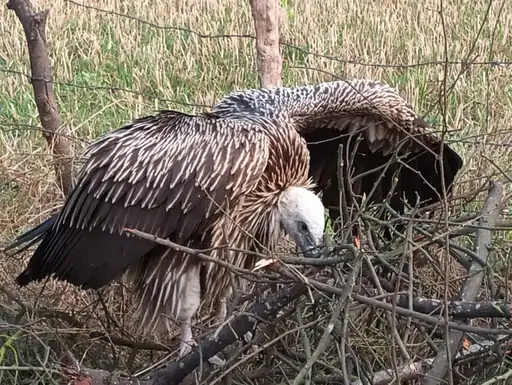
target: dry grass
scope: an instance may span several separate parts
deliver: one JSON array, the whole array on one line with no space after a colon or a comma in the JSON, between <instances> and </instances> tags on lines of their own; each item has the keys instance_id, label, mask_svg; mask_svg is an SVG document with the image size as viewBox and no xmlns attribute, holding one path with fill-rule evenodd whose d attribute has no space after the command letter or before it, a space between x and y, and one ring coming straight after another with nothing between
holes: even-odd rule
<instances>
[{"instance_id":1,"label":"dry grass","mask_svg":"<svg viewBox=\"0 0 512 385\"><path fill-rule=\"evenodd\" d=\"M77 150L100 134L117 127L134 117L164 107L192 110L178 102L212 105L223 95L235 89L257 86L252 38L201 38L192 33L170 29L159 29L132 19L82 7L66 1L49 2L39 1L37 7L51 9L48 34L57 85L56 90L63 124L76 139ZM444 36L438 1L425 1L420 7L413 1L388 2L376 10L374 2L311 1L287 3L281 10L282 39L304 50L362 63L410 64L444 60ZM9 207L0 218L0 239L8 239L22 227L39 221L59 203L50 165L51 158L40 134L32 127L39 125L30 84L25 77L0 70L1 85L0 98L2 204ZM446 119L450 131L449 140L465 140L454 145L463 155L466 163L459 179L466 180L489 172L489 162L477 155L484 153L506 170L510 160L508 149L491 143L506 144L510 141L507 124L511 119L512 88L509 82L512 67L475 65L460 77L448 99ZM441 123L439 95L444 69L442 64L400 68L354 64L319 57L285 46L284 83L288 85L308 83L333 79L325 71L341 77L365 77L389 82L415 105L420 114L429 111L428 118L435 123ZM509 35L512 24L512 5L494 2L486 18L487 2L444 1L444 19L448 45L448 60L455 61L477 58L477 61L502 60L512 57ZM190 29L206 35L233 34L254 34L250 12L245 2L226 1L128 2L94 2L96 7L129 15L162 26L175 26ZM28 73L27 52L22 30L13 13L2 7L0 14L0 68ZM457 79L462 66L451 65L446 76L448 86ZM130 89L143 95L107 90L111 87Z\"/></svg>"},{"instance_id":2,"label":"dry grass","mask_svg":"<svg viewBox=\"0 0 512 385\"><path fill-rule=\"evenodd\" d=\"M498 168L509 174L512 160L508 145L512 137L508 124L512 119L512 66L473 65L460 76L462 65L443 65L443 60L456 61L470 59L478 62L511 60L512 3L503 0L494 2L461 0L391 1L284 0L280 19L283 40L299 48L284 47L284 84L291 85L331 80L332 76L370 78L385 81L396 87L431 122L441 124L443 105L439 101L439 92L445 78L448 85L457 82L446 103L446 122L451 132L447 137L464 158L466 164L459 177L457 192L466 190ZM232 90L257 86L253 40L246 38L204 38L186 28L204 35L253 34L253 25L247 1L237 0L128 1L110 0L83 2L108 12L86 8L69 1L45 1L34 3L39 9L51 9L47 32L62 123L73 135L77 151L100 134L118 127L132 118L162 108L174 108L188 111L200 109L180 103L211 105ZM38 129L39 124L31 87L26 77L16 72L29 73L27 51L22 29L14 14L2 6L0 13L0 204L0 248L23 230L40 222L62 204L62 197L54 182L50 154ZM93 296L61 283L49 283L40 301L47 307L89 312ZM12 279L20 272L26 261L4 260L0 272L0 280L13 289ZM107 301L118 319L131 324L124 308L129 302L116 302L112 293L124 290L117 286L109 290ZM19 292L23 300L32 305L39 293L35 286ZM397 67L377 63L398 64L431 63L419 66ZM307 51L340 58L336 60L311 54ZM110 11L130 15L134 18L115 16ZM472 203L460 209L474 210ZM186 29L158 28L154 25Z\"/></svg>"}]
</instances>

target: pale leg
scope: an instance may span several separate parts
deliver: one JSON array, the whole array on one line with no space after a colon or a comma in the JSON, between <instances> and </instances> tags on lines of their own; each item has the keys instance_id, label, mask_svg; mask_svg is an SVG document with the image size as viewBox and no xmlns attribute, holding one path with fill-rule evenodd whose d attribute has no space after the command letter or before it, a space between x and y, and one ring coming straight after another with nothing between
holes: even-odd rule
<instances>
[{"instance_id":1,"label":"pale leg","mask_svg":"<svg viewBox=\"0 0 512 385\"><path fill-rule=\"evenodd\" d=\"M192 348L192 346L196 344L193 340L193 338L192 331L190 322L190 318L188 321L182 321L181 324L181 337L179 357L181 358L191 352Z\"/></svg>"},{"instance_id":2,"label":"pale leg","mask_svg":"<svg viewBox=\"0 0 512 385\"><path fill-rule=\"evenodd\" d=\"M179 284L173 290L179 290L179 302L178 321L180 322L181 334L180 350L179 357L181 358L191 352L193 346L197 345L193 340L193 336L191 323L192 318L196 312L200 304L200 291L199 268L195 266L191 266L189 270L181 276Z\"/></svg>"},{"instance_id":3,"label":"pale leg","mask_svg":"<svg viewBox=\"0 0 512 385\"><path fill-rule=\"evenodd\" d=\"M219 325L225 320L227 313L227 311L226 298L223 298L220 302L220 307L218 312L216 316L216 320ZM207 360L212 364L218 366L224 366L226 363L226 361L217 355L216 355Z\"/></svg>"},{"instance_id":4,"label":"pale leg","mask_svg":"<svg viewBox=\"0 0 512 385\"><path fill-rule=\"evenodd\" d=\"M222 323L226 319L227 313L227 299L225 296L220 302L220 308L217 317L218 322Z\"/></svg>"},{"instance_id":5,"label":"pale leg","mask_svg":"<svg viewBox=\"0 0 512 385\"><path fill-rule=\"evenodd\" d=\"M180 309L178 318L180 322L181 332L180 352L179 357L181 358L190 353L193 346L197 346L197 344L193 339L193 335L191 325L191 321L192 317L196 312L199 307L201 299L200 295L199 266L191 268L181 279L183 283L180 295ZM225 364L225 361L216 355L207 360L214 365L221 366Z\"/></svg>"},{"instance_id":6,"label":"pale leg","mask_svg":"<svg viewBox=\"0 0 512 385\"><path fill-rule=\"evenodd\" d=\"M189 321L181 321L181 337L179 357L180 359L188 354L192 351L193 346L197 346L197 343L193 339L192 331L190 323L190 319ZM214 365L221 366L225 365L226 361L217 355L216 355L208 359L209 362Z\"/></svg>"},{"instance_id":7,"label":"pale leg","mask_svg":"<svg viewBox=\"0 0 512 385\"><path fill-rule=\"evenodd\" d=\"M233 293L232 288L229 288L225 296L220 302L220 306L217 317L217 321L220 325L221 324L225 321L226 321L227 313L227 302L228 298L231 298L232 294ZM248 332L244 334L244 340L248 343L252 340L253 336L253 332Z\"/></svg>"}]
</instances>

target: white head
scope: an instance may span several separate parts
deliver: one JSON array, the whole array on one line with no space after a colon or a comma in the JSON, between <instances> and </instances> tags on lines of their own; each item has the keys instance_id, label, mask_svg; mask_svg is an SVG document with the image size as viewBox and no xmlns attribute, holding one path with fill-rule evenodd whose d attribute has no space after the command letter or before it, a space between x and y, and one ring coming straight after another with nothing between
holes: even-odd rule
<instances>
[{"instance_id":1,"label":"white head","mask_svg":"<svg viewBox=\"0 0 512 385\"><path fill-rule=\"evenodd\" d=\"M292 239L295 243L300 252L305 252L322 244L323 240L325 222L324 213L324 206L320 198L311 191L302 187L288 187L281 195L278 203L278 207L281 225L284 230Z\"/></svg>"}]
</instances>

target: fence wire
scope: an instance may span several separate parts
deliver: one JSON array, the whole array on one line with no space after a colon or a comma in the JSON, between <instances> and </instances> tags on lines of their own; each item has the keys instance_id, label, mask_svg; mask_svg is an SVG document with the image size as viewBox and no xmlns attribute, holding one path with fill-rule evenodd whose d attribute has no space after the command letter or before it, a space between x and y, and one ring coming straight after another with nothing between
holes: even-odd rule
<instances>
[{"instance_id":1,"label":"fence wire","mask_svg":"<svg viewBox=\"0 0 512 385\"><path fill-rule=\"evenodd\" d=\"M257 336L251 343L257 353L247 353L253 358L239 361L242 370L234 375L235 383L255 383L265 376L257 365L270 367L274 376L281 376L283 382L288 378L307 378L306 383L341 383L360 384L361 380L347 381L347 368L340 369L338 365L345 365L352 359L354 363L351 373L376 381L374 372L391 377L386 370L394 364L396 373L403 370L397 366L412 362L411 358L432 356L445 337L439 330L429 330L433 316L424 315L436 311L442 316L436 299L427 299L425 303L433 309L424 310L423 318L419 315L421 302L409 310L406 304L401 307L402 315L406 315L405 322L395 322L395 308L391 312L386 306L391 306L383 299L393 294L384 294L382 285L388 284L392 290L410 279L409 286L400 293L401 301L413 300L405 297L417 289L421 295L440 298L449 292L455 297L462 276L466 273L448 253L465 255L467 265L476 263L477 256L470 248L473 238L461 246L448 237L469 237L470 232L462 224L464 220L450 217L450 225L454 229L448 229L446 234L437 229L435 221L409 221L410 228L398 248L384 251L374 250L381 257L391 253L394 258L409 258L427 259L426 265L430 264L436 268L422 270L424 265L408 271L404 270L396 275L402 278L406 278L404 282L387 280L384 274L378 277L369 258L364 255L365 275L359 284L362 294L356 294L363 305L365 301L379 301L381 307L352 306L351 311L357 313L356 319L363 320L359 326L350 323L347 316L339 316L342 310L348 314L349 305L341 300L334 306L333 296L344 297L340 293L347 284L344 277L349 276L347 266L331 268L334 282L329 284L320 283L331 288L331 292L317 290L309 293L312 303L302 300L293 312L281 314L275 322ZM164 363L171 355L169 346L176 341L176 335L170 337L163 344L161 340L142 341L141 335L132 333L135 328L131 317L129 300L125 300L125 286L121 284L105 290L105 299L101 295L87 297L73 288L67 289L70 296L74 295L74 301L54 295L57 291L44 298L44 306L27 305L33 298L17 299L15 294L0 285L0 291L23 308L20 318L30 313L31 318L24 328L34 335L47 333L47 329L59 331L59 339L68 339L78 346L100 341L92 350L96 356L102 357L106 350L105 346L112 347L114 367L141 368L145 371L151 371L157 364L148 368L147 363L156 361L156 356ZM284 48L329 61L359 67L369 67L393 70L439 67L454 69L458 74L451 83L442 85L442 93L437 89L431 91L441 93L435 104L425 111L426 116L435 108L443 110L442 102L456 87L461 77L469 71L485 71L510 70L512 60L494 57L482 61L473 54L474 45L469 48L466 56L456 60L435 60L412 63L386 63L366 62L306 49L290 41L281 40L280 45ZM0 72L5 77L21 77L28 81L41 80L64 88L100 91L114 95L125 93L151 100L204 110L210 109L213 105L168 98L156 89L151 92L122 87L117 84L94 84L88 82L51 77L36 79L26 70L11 67L0 64ZM72 0L62 1L85 12L97 12L124 19L172 34L189 34L205 40L232 39L254 40L255 36L251 34L207 34L200 31L179 26L158 24L135 16ZM444 141L453 144L505 150L512 147L512 128L504 127L495 133L486 131L469 135L461 131L444 127L442 122L431 122L434 127L439 127L451 136ZM470 171L463 182L481 182L493 175L510 182L508 165L496 164L488 153L479 157L487 162L489 169L485 175L473 175ZM472 218L466 220L481 231L485 230L475 218L480 215L480 207L482 202L470 195L472 189L465 198L474 205L463 212ZM43 131L41 126L34 124L24 124L13 121L0 121L0 126L4 132L15 131ZM492 254L501 256L504 263L509 264L508 258L512 249L506 235L493 245ZM344 78L324 69L307 66L289 65L290 69L314 71L333 79ZM322 345L324 330L329 330L341 344ZM256 356L258 352L267 352L280 360L281 364L268 363ZM365 230L371 235L372 231L384 225L368 216ZM491 271L483 297L494 301L496 295L490 292L493 287ZM493 303L485 311L495 311L493 317L500 318L495 313L510 311L507 304L498 306ZM50 354L48 348L44 363L27 371L45 371L49 360L58 361L55 357L48 358ZM483 327L498 329L499 325L504 329L505 321L482 321ZM495 222L496 231L509 231L512 226L509 222ZM38 317L50 319L47 328L37 329ZM23 329L12 322L6 329L6 333L16 333ZM486 125L490 120L489 106L492 101L488 97L484 111ZM509 294L508 278L503 278L500 282L502 290ZM312 360L316 353L312 354L313 347L326 350L317 354L326 359ZM81 145L88 141L76 135L66 135ZM464 315L482 312L478 304L466 311ZM19 172L11 180L30 180L29 176ZM436 235L436 242L425 238L426 229ZM22 355L29 356L34 355L28 346L23 346ZM455 364L463 370L464 362L460 363L466 356L459 356ZM452 303L445 302L452 315L457 309ZM399 359L387 360L390 349ZM337 324L326 322L329 317L334 320L344 318ZM462 325L462 329L476 331L477 327ZM474 342L488 343L483 337L477 337ZM493 355L492 365L498 365L499 358ZM51 307L53 298L59 298L59 304ZM98 367L106 362L106 358L95 363ZM396 220L406 221L410 219L403 217ZM390 271L399 268L389 265ZM204 383L214 379L210 375ZM351 344L345 339L350 334ZM410 250L410 244L414 244L415 250ZM482 357L482 351L477 351L478 357ZM448 250L444 258L443 247ZM40 344L47 348L46 340ZM423 366L417 372L426 371ZM422 287L415 286L420 280ZM62 375L59 371L50 374ZM489 75L485 82L491 82ZM505 209L502 217L508 214ZM400 269L404 268L402 259ZM269 335L275 337L271 342ZM356 279L353 272L352 282ZM3 182L0 178L0 189ZM90 353L83 351L84 356ZM76 306L80 299L80 307ZM387 313L382 312L383 307Z\"/></svg>"}]
</instances>

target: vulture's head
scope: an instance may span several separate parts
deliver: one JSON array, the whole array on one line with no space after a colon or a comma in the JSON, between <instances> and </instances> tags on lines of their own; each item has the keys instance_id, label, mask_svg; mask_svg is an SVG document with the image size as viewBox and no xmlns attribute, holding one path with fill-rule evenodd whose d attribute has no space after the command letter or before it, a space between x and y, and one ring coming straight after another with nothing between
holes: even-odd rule
<instances>
[{"instance_id":1,"label":"vulture's head","mask_svg":"<svg viewBox=\"0 0 512 385\"><path fill-rule=\"evenodd\" d=\"M324 211L324 205L318 196L308 189L301 187L290 187L281 193L278 205L281 226L294 242L300 252L306 252L321 245L323 241L324 228L325 224Z\"/></svg>"}]
</instances>

